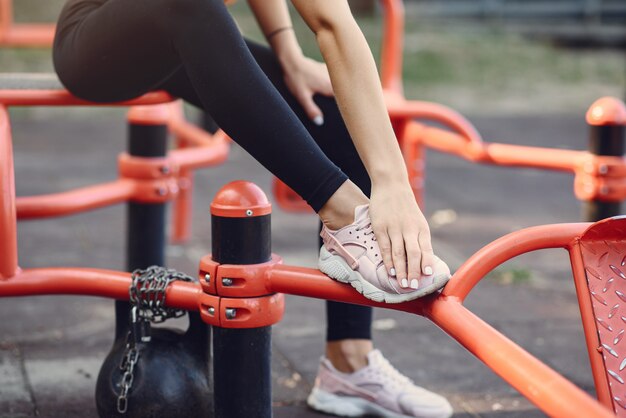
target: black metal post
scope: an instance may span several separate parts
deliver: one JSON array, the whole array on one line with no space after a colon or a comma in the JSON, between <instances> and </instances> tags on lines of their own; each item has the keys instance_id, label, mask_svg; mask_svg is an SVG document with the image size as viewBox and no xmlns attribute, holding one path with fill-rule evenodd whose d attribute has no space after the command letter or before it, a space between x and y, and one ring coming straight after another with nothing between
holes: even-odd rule
<instances>
[{"instance_id":1,"label":"black metal post","mask_svg":"<svg viewBox=\"0 0 626 418\"><path fill-rule=\"evenodd\" d=\"M144 269L152 265L164 266L166 203L148 203L128 202L127 207L127 227L126 268L128 272L137 269ZM166 155L167 149L167 125L145 124L137 124L130 122L128 134L128 153L133 156L144 157L162 157ZM128 302L117 301L115 306L116 314L116 337L125 337L128 331L128 322L130 306Z\"/></svg>"},{"instance_id":2,"label":"black metal post","mask_svg":"<svg viewBox=\"0 0 626 418\"><path fill-rule=\"evenodd\" d=\"M215 418L268 418L272 416L271 401L271 371L270 367L271 349L271 325L257 328L239 329L213 327L213 357ZM266 262L271 259L271 236L269 206L268 202L268 214L257 214L253 209L246 209L244 205L234 211L235 215L219 216L212 211L212 249L213 259L220 264L253 264ZM227 312L226 315L236 315L236 311Z\"/></svg>"},{"instance_id":3,"label":"black metal post","mask_svg":"<svg viewBox=\"0 0 626 418\"><path fill-rule=\"evenodd\" d=\"M590 136L589 151L593 154L601 156L623 156L625 151L625 127L621 125L605 124L607 125L590 125ZM585 203L584 216L586 221L596 222L603 219L621 214L621 202L608 202L597 200L593 200Z\"/></svg>"}]
</instances>

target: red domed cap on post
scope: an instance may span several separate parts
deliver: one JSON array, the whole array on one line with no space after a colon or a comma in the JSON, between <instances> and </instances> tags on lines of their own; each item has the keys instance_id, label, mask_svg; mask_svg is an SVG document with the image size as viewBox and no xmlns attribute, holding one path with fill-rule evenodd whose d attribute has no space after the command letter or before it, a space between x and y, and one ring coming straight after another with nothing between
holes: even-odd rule
<instances>
[{"instance_id":1,"label":"red domed cap on post","mask_svg":"<svg viewBox=\"0 0 626 418\"><path fill-rule=\"evenodd\" d=\"M238 218L243 218L267 215L271 213L271 204L265 194L260 187L253 183L248 181L238 180L227 184L220 189L213 200L211 207L211 214L215 216Z\"/></svg>"},{"instance_id":2,"label":"red domed cap on post","mask_svg":"<svg viewBox=\"0 0 626 418\"><path fill-rule=\"evenodd\" d=\"M626 125L626 106L624 102L614 97L603 97L594 102L587 112L586 119L588 124L594 126L617 125Z\"/></svg>"}]
</instances>

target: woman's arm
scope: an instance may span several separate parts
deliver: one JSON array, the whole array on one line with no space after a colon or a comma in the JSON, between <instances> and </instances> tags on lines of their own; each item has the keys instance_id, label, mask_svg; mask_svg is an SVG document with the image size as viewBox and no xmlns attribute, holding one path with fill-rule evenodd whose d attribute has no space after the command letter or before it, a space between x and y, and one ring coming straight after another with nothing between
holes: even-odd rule
<instances>
[{"instance_id":1,"label":"woman's arm","mask_svg":"<svg viewBox=\"0 0 626 418\"><path fill-rule=\"evenodd\" d=\"M313 100L313 95L317 93L329 96L333 95L332 87L325 64L304 57L292 27L292 23L285 0L247 0L262 30L275 53L283 69L287 85L304 109L310 119L320 126L323 122L323 114Z\"/></svg>"},{"instance_id":2,"label":"woman's arm","mask_svg":"<svg viewBox=\"0 0 626 418\"><path fill-rule=\"evenodd\" d=\"M386 110L381 86L374 60L368 45L350 10L346 0L291 0L298 11L315 34L322 54L328 67L335 95L344 120L372 181L372 192L370 208L373 227L387 268L394 268L399 280L409 277L409 282L420 277L420 270L425 274L432 274L432 250L428 225L417 205L409 184L405 164Z\"/></svg>"}]
</instances>

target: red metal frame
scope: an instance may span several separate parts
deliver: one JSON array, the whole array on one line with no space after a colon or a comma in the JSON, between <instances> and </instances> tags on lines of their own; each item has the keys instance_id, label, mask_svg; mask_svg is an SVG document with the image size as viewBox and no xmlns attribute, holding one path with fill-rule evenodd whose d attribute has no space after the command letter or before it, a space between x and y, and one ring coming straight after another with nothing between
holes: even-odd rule
<instances>
[{"instance_id":1,"label":"red metal frame","mask_svg":"<svg viewBox=\"0 0 626 418\"><path fill-rule=\"evenodd\" d=\"M609 408L615 407L603 357L598 349L600 343L593 299L598 297L587 286L584 244L592 233L607 227L602 222L591 225L582 223L540 226L519 231L500 238L478 252L460 268L440 295L398 305L375 303L364 298L348 286L332 281L317 270L283 265L277 255L271 262L252 266L218 265L206 256L200 267L200 284L175 282L167 290L168 306L199 311L206 322L224 327L253 327L276 323L282 314L284 293L401 310L429 318L550 416L612 417ZM120 159L120 178L116 181L62 193L31 197L15 197L14 178L8 106L57 105L95 105L75 98L65 91L26 91L8 90L0 92L0 250L0 297L57 294L93 295L128 300L129 273L92 269L64 268L18 269L16 219L65 215L129 200L163 201L177 198L175 228L178 239L187 235L193 169L223 161L228 149L228 138L221 132L211 136L183 120L179 103L165 105L172 99L163 92L151 93L135 100L116 104L135 106L128 115L131 122L166 124L178 138L179 148L160 159L143 159L121 154ZM512 257L542 248L564 248L569 251L598 396L603 406L470 312L461 304L473 287L491 270ZM570 171L576 174L576 195L584 199L622 200L626 195L626 167L622 158L593 156L585 152L485 143L470 123L451 109L431 103L408 101L402 96L402 60L403 8L400 0L382 0L385 12L385 31L381 77L392 122L405 156L416 197L421 200L423 171L421 148L427 146L477 162ZM0 0L0 45L51 45L53 25L13 25L10 0ZM605 99L590 110L588 117L591 124L626 123L626 110L612 99ZM449 127L452 132L415 123L415 118L435 120ZM227 307L238 308L237 319L230 319L224 314ZM231 278L235 286L225 287L220 284L223 277ZM285 188L277 185L279 202L283 202ZM297 199L286 199L290 207L298 207ZM604 231L595 240L611 235Z\"/></svg>"}]
</instances>

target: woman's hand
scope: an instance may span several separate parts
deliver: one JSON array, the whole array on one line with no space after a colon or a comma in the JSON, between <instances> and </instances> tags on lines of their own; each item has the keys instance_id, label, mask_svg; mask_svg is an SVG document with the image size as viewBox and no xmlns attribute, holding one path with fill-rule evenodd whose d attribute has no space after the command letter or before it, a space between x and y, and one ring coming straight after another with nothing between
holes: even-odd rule
<instances>
[{"instance_id":1,"label":"woman's hand","mask_svg":"<svg viewBox=\"0 0 626 418\"><path fill-rule=\"evenodd\" d=\"M313 100L314 94L321 94L327 96L333 96L333 91L328 71L326 65L309 58L303 56L294 62L283 65L284 75L284 79L288 88L302 106L310 119L317 125L322 125L324 120L322 112Z\"/></svg>"},{"instance_id":2,"label":"woman's hand","mask_svg":"<svg viewBox=\"0 0 626 418\"><path fill-rule=\"evenodd\" d=\"M402 182L396 182L382 186L374 184L372 188L370 207L370 215L374 233L379 245L385 266L390 275L396 277L400 286L404 288L410 287L416 289L421 275L431 275L434 260L429 227L425 218L418 206L408 183Z\"/></svg>"}]
</instances>

